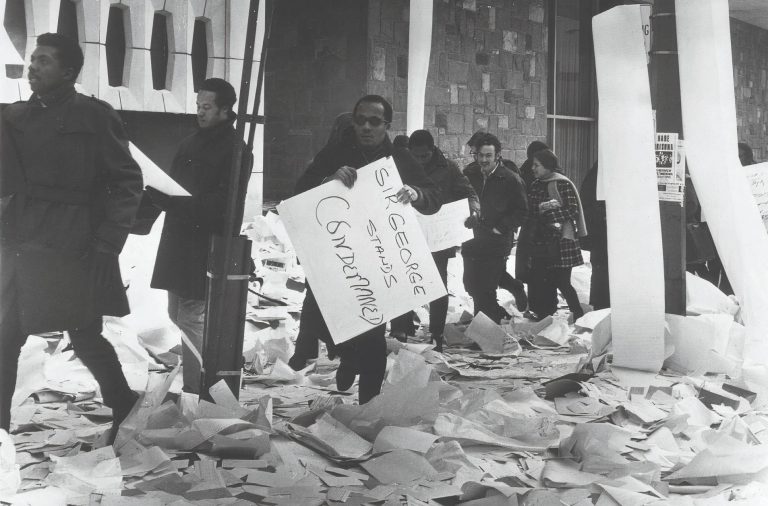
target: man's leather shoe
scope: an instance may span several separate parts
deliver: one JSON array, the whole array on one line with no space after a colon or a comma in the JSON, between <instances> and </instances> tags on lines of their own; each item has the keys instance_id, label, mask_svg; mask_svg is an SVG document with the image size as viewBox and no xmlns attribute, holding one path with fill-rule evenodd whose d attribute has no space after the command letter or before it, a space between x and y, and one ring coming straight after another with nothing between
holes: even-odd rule
<instances>
[{"instance_id":1,"label":"man's leather shoe","mask_svg":"<svg viewBox=\"0 0 768 506\"><path fill-rule=\"evenodd\" d=\"M112 445L116 438L120 426L131 411L136 402L140 398L138 393L131 391L131 395L119 405L113 408L113 422L108 436L107 443L108 445Z\"/></svg>"},{"instance_id":2,"label":"man's leather shoe","mask_svg":"<svg viewBox=\"0 0 768 506\"><path fill-rule=\"evenodd\" d=\"M337 389L340 391L345 391L349 390L355 381L356 373L353 367L343 361L342 360L336 372L336 379Z\"/></svg>"}]
</instances>

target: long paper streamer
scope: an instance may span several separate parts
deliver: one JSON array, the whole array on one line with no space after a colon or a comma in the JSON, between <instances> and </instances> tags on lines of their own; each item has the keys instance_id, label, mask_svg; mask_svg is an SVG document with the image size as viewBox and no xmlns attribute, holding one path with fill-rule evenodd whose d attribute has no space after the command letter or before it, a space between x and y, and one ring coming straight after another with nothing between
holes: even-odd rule
<instances>
[{"instance_id":1,"label":"long paper streamer","mask_svg":"<svg viewBox=\"0 0 768 506\"><path fill-rule=\"evenodd\" d=\"M744 349L743 377L750 388L759 392L763 403L768 399L768 286L768 237L765 233L757 205L751 193L745 172L738 159L736 116L728 7L727 0L676 0L676 15L683 122L689 170L716 246L735 293L742 306L742 315L747 333Z\"/></svg>"},{"instance_id":2,"label":"long paper streamer","mask_svg":"<svg viewBox=\"0 0 768 506\"><path fill-rule=\"evenodd\" d=\"M654 152L654 133L649 82L639 6L620 6L593 17L593 28L599 102L599 157L600 171L604 176L607 216L608 248L612 313L611 318L615 366L658 372L664 360L664 286L662 245Z\"/></svg>"},{"instance_id":3,"label":"long paper streamer","mask_svg":"<svg viewBox=\"0 0 768 506\"><path fill-rule=\"evenodd\" d=\"M407 130L409 134L416 130L422 129L424 124L425 93L431 49L433 0L411 0L410 4L409 29L408 89L407 102Z\"/></svg>"}]
</instances>

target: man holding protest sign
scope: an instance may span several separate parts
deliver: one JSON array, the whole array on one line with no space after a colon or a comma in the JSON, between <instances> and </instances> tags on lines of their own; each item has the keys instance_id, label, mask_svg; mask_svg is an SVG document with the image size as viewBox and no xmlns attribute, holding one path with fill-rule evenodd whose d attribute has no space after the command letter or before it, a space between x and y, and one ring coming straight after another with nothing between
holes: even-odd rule
<instances>
[{"instance_id":1,"label":"man holding protest sign","mask_svg":"<svg viewBox=\"0 0 768 506\"><path fill-rule=\"evenodd\" d=\"M397 193L398 201L411 204L423 214L435 213L441 204L439 191L407 149L394 147L387 134L392 118L392 107L382 96L369 95L360 99L353 109L353 128L345 131L340 142L323 148L297 183L297 193L301 193L335 179L340 181L349 188L353 187L357 178L356 170L382 158L392 156L404 185ZM303 306L295 355L291 359L291 366L298 369L311 355L305 353L307 347L302 343L314 344L314 336L324 341L331 352L339 355L341 362L336 375L338 389L343 391L351 388L356 375L360 374L359 403L364 404L377 395L380 391L386 368L386 356L385 325L381 324L342 344L335 345L311 289L308 284Z\"/></svg>"}]
</instances>

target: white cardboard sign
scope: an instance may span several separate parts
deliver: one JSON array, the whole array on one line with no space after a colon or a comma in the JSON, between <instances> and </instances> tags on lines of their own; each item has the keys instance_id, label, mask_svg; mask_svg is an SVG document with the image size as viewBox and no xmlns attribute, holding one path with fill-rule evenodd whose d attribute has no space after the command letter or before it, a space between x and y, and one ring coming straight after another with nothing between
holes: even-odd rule
<instances>
[{"instance_id":1,"label":"white cardboard sign","mask_svg":"<svg viewBox=\"0 0 768 506\"><path fill-rule=\"evenodd\" d=\"M419 213L415 213L417 219L428 244L430 251L435 252L460 245L464 242L473 238L473 231L465 227L464 222L470 215L468 200L464 199L442 205L441 209L433 215L423 215Z\"/></svg>"},{"instance_id":2,"label":"white cardboard sign","mask_svg":"<svg viewBox=\"0 0 768 506\"><path fill-rule=\"evenodd\" d=\"M278 204L278 210L311 286L335 344L342 343L415 308L445 295L446 291L411 206L398 203L395 194L403 186L398 171L392 158L384 158L358 169L356 182L351 190L338 181L331 181Z\"/></svg>"}]
</instances>

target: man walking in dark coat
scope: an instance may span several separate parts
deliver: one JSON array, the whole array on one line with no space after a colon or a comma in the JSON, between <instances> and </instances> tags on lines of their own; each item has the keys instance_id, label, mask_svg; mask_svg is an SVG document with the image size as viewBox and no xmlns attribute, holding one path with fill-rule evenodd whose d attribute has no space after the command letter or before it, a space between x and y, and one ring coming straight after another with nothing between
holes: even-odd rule
<instances>
[{"instance_id":1,"label":"man walking in dark coat","mask_svg":"<svg viewBox=\"0 0 768 506\"><path fill-rule=\"evenodd\" d=\"M471 215L464 224L469 228L473 228L474 238L462 244L462 255L464 262L464 287L473 299L475 315L481 311L498 324L507 312L497 303L496 290L502 276L506 271L506 262L512 247L515 232L525 218L527 210L527 202L524 185L520 177L504 165L501 158L501 146L499 141L493 134L482 134L475 142L477 165L471 164L466 167L464 172L480 198L480 213Z\"/></svg>"},{"instance_id":2,"label":"man walking in dark coat","mask_svg":"<svg viewBox=\"0 0 768 506\"><path fill-rule=\"evenodd\" d=\"M129 387L113 347L102 335L102 315L123 316L130 311L117 260L131 227L141 197L142 179L140 169L129 153L125 130L117 113L106 103L77 93L73 84L83 64L83 55L78 43L56 33L39 35L27 74L33 94L29 101L12 104L4 111L2 129L2 164L0 168L0 326L0 427L8 431L20 349L30 333L67 330L75 353L91 372L99 384L105 404L113 409L113 428L108 436L111 444L120 424L138 397Z\"/></svg>"},{"instance_id":3,"label":"man walking in dark coat","mask_svg":"<svg viewBox=\"0 0 768 506\"><path fill-rule=\"evenodd\" d=\"M434 145L434 139L428 130L416 130L411 135L409 141L409 150L414 157L423 167L428 177L437 185L441 192L444 204L467 198L471 214L476 214L480 212L480 205L478 197L474 189L454 161L447 160L442 151ZM448 294L431 302L429 306L429 322L430 340L435 342L437 352L442 352L443 336L449 301ZM406 341L406 335L413 325L414 312L412 311L391 321L391 335L402 341ZM432 256L444 285L447 285L447 269L449 259L455 257L458 247L451 247L447 249L433 252Z\"/></svg>"},{"instance_id":4,"label":"man walking in dark coat","mask_svg":"<svg viewBox=\"0 0 768 506\"><path fill-rule=\"evenodd\" d=\"M505 270L502 274L499 280L499 288L505 289L512 294L515 300L515 305L520 312L525 311L528 305L528 299L523 282L513 277L510 273ZM467 144L470 148L470 152L475 160L465 167L464 171L476 172L480 170L480 161L478 158L478 149L477 142L486 135L486 132L478 129L470 138ZM513 161L499 157L499 161L505 167L517 175L520 176L524 183L523 192L525 193L529 183L524 174L525 162L520 169ZM528 170L530 173L530 166Z\"/></svg>"},{"instance_id":5,"label":"man walking in dark coat","mask_svg":"<svg viewBox=\"0 0 768 506\"><path fill-rule=\"evenodd\" d=\"M317 154L313 162L297 183L297 193L303 192L330 180L337 179L351 189L357 178L357 169L384 157L392 156L404 184L397 194L398 200L404 203L411 202L416 209L425 214L435 213L441 205L438 190L419 164L405 148L394 147L386 133L392 120L392 107L382 96L368 95L359 100L353 110L353 129L346 131L340 143L327 146ZM297 368L316 352L314 338L309 337L312 333L325 342L329 349L340 357L341 362L336 374L337 386L342 391L351 388L356 375L360 374L359 397L360 404L366 403L380 392L386 369L386 352L385 325L381 325L337 346L333 342L313 294L308 284L301 315L300 329L296 344L296 351L290 362L293 368Z\"/></svg>"},{"instance_id":6,"label":"man walking in dark coat","mask_svg":"<svg viewBox=\"0 0 768 506\"><path fill-rule=\"evenodd\" d=\"M212 77L201 84L197 97L197 120L199 128L195 133L183 140L172 163L169 175L192 195L187 197L171 197L151 187L146 192L154 205L166 213L151 284L154 288L168 290L168 313L171 320L181 331L184 391L200 394L203 337L205 320L207 265L210 235L223 233L235 131L233 126L236 95L234 88L224 80ZM242 219L244 196L252 164L252 155L243 151L243 180L240 187L243 192L238 200L238 216Z\"/></svg>"}]
</instances>

